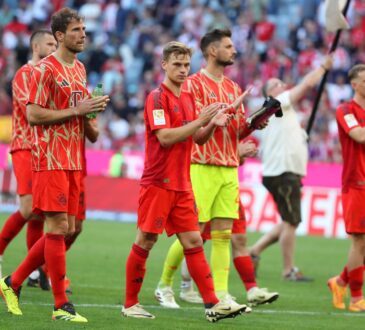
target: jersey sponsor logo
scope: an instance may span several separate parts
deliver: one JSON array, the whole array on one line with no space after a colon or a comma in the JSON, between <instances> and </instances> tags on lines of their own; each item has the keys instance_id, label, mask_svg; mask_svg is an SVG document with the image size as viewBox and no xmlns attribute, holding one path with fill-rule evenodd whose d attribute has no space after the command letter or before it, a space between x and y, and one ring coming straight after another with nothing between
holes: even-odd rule
<instances>
[{"instance_id":1,"label":"jersey sponsor logo","mask_svg":"<svg viewBox=\"0 0 365 330\"><path fill-rule=\"evenodd\" d=\"M217 98L216 93L215 95L214 91L212 91L208 94L208 98Z\"/></svg>"},{"instance_id":2,"label":"jersey sponsor logo","mask_svg":"<svg viewBox=\"0 0 365 330\"><path fill-rule=\"evenodd\" d=\"M351 128L355 126L358 126L359 125L358 122L353 114L348 114L344 116L344 119L348 127Z\"/></svg>"},{"instance_id":3,"label":"jersey sponsor logo","mask_svg":"<svg viewBox=\"0 0 365 330\"><path fill-rule=\"evenodd\" d=\"M163 109L156 109L152 111L153 115L153 119L154 125L165 125L166 123L166 121L164 111Z\"/></svg>"},{"instance_id":4,"label":"jersey sponsor logo","mask_svg":"<svg viewBox=\"0 0 365 330\"><path fill-rule=\"evenodd\" d=\"M73 91L71 92L70 103L70 107L76 107L81 100L82 98L83 92L81 91Z\"/></svg>"}]
</instances>

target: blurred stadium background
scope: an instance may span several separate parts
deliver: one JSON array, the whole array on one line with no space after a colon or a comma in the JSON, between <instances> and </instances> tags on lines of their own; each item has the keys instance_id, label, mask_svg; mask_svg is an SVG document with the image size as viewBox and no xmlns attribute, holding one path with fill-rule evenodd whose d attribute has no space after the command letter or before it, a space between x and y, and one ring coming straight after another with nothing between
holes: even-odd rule
<instances>
[{"instance_id":1,"label":"blurred stadium background","mask_svg":"<svg viewBox=\"0 0 365 330\"><path fill-rule=\"evenodd\" d=\"M103 83L105 93L112 97L106 112L97 116L101 134L96 144L87 144L88 172L88 191L89 211L99 211L88 216L122 220L135 220L135 216L139 177L143 166L144 137L143 108L145 97L163 78L159 60L163 43L177 39L196 49L192 61L192 72L198 71L203 61L199 48L200 37L211 28L225 26L231 28L238 53L235 64L227 68L227 75L239 83L244 90L249 84L254 86L252 94L247 101L246 108L248 112L255 110L262 104L261 88L266 79L276 76L292 85L307 72L318 65L330 47L334 34L326 32L324 25L324 1L314 0L95 0L88 1L75 0L0 0L0 190L4 193L2 197L2 210L10 211L15 207L14 200L15 181L11 170L11 162L6 150L11 136L11 82L15 72L29 57L29 36L34 29L48 26L52 13L63 6L69 6L78 10L85 18L88 42L86 51L78 56L86 64L90 91L99 82ZM352 93L346 78L346 72L354 63L365 62L365 0L352 0L347 17L352 28L343 32L334 57L334 66L322 97L309 144L311 162L303 197L304 222L299 232L328 236L344 236L339 195L340 166L341 158L334 112L338 103L351 97ZM260 160L252 160L241 170L242 196L246 205L251 228L255 230L264 230L278 220L273 205L260 183ZM314 91L301 100L298 111L304 128L311 111L315 95ZM99 193L106 190L118 192L97 197Z\"/></svg>"}]
</instances>

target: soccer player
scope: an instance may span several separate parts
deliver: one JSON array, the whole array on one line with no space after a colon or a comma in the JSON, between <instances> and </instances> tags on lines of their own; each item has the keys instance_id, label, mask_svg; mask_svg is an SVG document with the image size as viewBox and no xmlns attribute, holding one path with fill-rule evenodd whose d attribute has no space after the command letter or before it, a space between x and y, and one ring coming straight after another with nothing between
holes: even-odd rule
<instances>
[{"instance_id":1,"label":"soccer player","mask_svg":"<svg viewBox=\"0 0 365 330\"><path fill-rule=\"evenodd\" d=\"M257 269L260 254L272 244L279 242L283 260L283 270L282 274L284 279L290 281L305 282L312 281L312 278L304 276L295 265L294 257L296 230L301 221L301 178L306 175L306 171L308 156L307 135L300 125L295 106L320 80L326 71L332 68L332 57L328 54L320 66L306 74L300 83L289 89L284 82L276 78L269 79L263 86L263 96L272 96L280 101L283 112L283 118L270 118L268 127L261 132L260 145L260 150L263 166L263 184L272 196L283 221L261 237L250 249L254 263Z\"/></svg>"},{"instance_id":2,"label":"soccer player","mask_svg":"<svg viewBox=\"0 0 365 330\"><path fill-rule=\"evenodd\" d=\"M365 248L365 211L363 206L365 198L365 151L364 147L365 141L365 64L357 64L350 69L348 76L349 80L354 91L353 99L338 106L336 113L336 117L339 133L339 137L342 148L343 163L342 180L342 197L343 213L346 231L351 239L351 245L346 265L340 275L329 279L328 284L333 296L333 306L338 309L346 309L344 299L348 285L350 290L351 296L350 303L348 309L352 312L365 312L365 302L362 291L363 287Z\"/></svg>"},{"instance_id":3,"label":"soccer player","mask_svg":"<svg viewBox=\"0 0 365 330\"><path fill-rule=\"evenodd\" d=\"M225 304L219 301L215 294L209 266L205 258L198 222L190 179L190 161L193 138L196 143L203 144L208 140L216 127L226 125L229 115L225 114L221 103L216 102L208 107L204 107L197 118L195 114L195 103L192 95L181 90L182 85L186 79L190 69L191 49L179 42L169 42L163 49L162 67L165 72L165 77L162 84L148 95L146 102L144 115L146 128L146 148L145 165L141 181L138 214L138 227L136 240L132 247L126 263L126 291L122 315L130 317L151 319L155 317L145 310L139 303L138 294L142 286L147 258L159 235L165 230L168 235L176 234L182 245L188 268L199 289L206 309L205 314L208 321L213 322L249 311L248 307L244 305Z\"/></svg>"},{"instance_id":4,"label":"soccer player","mask_svg":"<svg viewBox=\"0 0 365 330\"><path fill-rule=\"evenodd\" d=\"M200 47L207 63L206 67L199 72L190 76L185 84L185 88L193 94L196 103L197 113L205 106L218 102L224 103L235 109L233 118L227 127L216 127L210 140L203 146L195 144L192 153L191 178L199 215L200 228L202 233L206 223L210 222L212 247L211 254L211 264L215 290L219 299L232 304L236 304L228 292L228 280L230 261L230 245L234 220L239 218L239 202L238 169L239 164L238 147L239 141L249 135L252 131L247 125L242 104L235 101L241 93L240 87L224 75L224 69L228 66L233 64L236 53L231 37L231 30L214 29L203 36L201 40ZM171 286L175 272L183 258L182 248L179 242L175 241L171 247L166 258L162 275L155 294L161 305L170 308L178 308ZM186 297L183 291L180 297L184 300L193 302L200 301L190 292Z\"/></svg>"},{"instance_id":5,"label":"soccer player","mask_svg":"<svg viewBox=\"0 0 365 330\"><path fill-rule=\"evenodd\" d=\"M41 61L34 67L31 77L27 107L27 117L30 124L34 126L33 132L32 159L33 181L33 210L41 210L45 215L48 232L32 246L25 259L11 275L0 280L0 288L9 312L15 315L22 315L19 305L19 297L21 285L30 272L45 263L51 279L54 304L53 319L75 322L87 322L87 319L76 313L65 292L65 283L64 279L66 271L65 244L65 234L74 232L74 221L78 206L80 187L80 177L82 173L82 147L84 136L84 121L83 116L89 113L103 111L109 99L108 96L90 98L86 86L86 73L83 64L77 60L77 54L84 49L86 35L83 19L74 11L68 8L64 8L52 15L51 24L52 32L58 43L57 51Z\"/></svg>"},{"instance_id":6,"label":"soccer player","mask_svg":"<svg viewBox=\"0 0 365 330\"><path fill-rule=\"evenodd\" d=\"M233 263L245 287L247 294L247 300L251 306L270 303L278 299L279 295L277 292L268 292L266 288L259 288L257 283L253 265L247 245L246 226L246 221L244 209L241 200L239 203L239 218L233 222L231 239ZM183 280L181 286L180 298L185 301L194 303L198 302L200 298L193 289L191 278L185 267L185 263L183 263L181 271ZM253 157L257 154L258 150L255 143L251 141L240 142L239 147L240 165L242 165L247 157ZM202 236L203 240L211 239L210 230L210 222L205 227Z\"/></svg>"},{"instance_id":7,"label":"soccer player","mask_svg":"<svg viewBox=\"0 0 365 330\"><path fill-rule=\"evenodd\" d=\"M30 41L30 45L32 52L31 60L17 71L12 82L13 113L12 116L12 139L10 149L14 171L17 183L17 193L19 197L19 210L11 215L5 222L0 235L0 279L2 276L2 267L3 255L8 245L20 231L28 221L26 238L28 250L32 247L35 242L43 235L43 219L38 215L32 213L32 181L31 158L31 148L32 144L31 135L31 128L26 117L26 103L29 92L29 88L30 74L33 67L41 60L56 50L57 43L51 32L46 30L36 30L31 36ZM33 284L30 278L28 283Z\"/></svg>"}]
</instances>

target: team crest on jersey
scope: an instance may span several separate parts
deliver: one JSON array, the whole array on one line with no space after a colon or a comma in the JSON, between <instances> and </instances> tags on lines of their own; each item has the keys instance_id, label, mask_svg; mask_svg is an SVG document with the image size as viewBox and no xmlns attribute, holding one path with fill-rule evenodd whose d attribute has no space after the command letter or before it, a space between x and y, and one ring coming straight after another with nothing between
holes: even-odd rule
<instances>
[{"instance_id":1,"label":"team crest on jersey","mask_svg":"<svg viewBox=\"0 0 365 330\"><path fill-rule=\"evenodd\" d=\"M217 98L216 93L215 95L214 91L212 91L208 94L208 98Z\"/></svg>"},{"instance_id":2,"label":"team crest on jersey","mask_svg":"<svg viewBox=\"0 0 365 330\"><path fill-rule=\"evenodd\" d=\"M158 229L162 228L164 221L165 220L161 217L159 217L155 219L154 224L155 228Z\"/></svg>"},{"instance_id":3,"label":"team crest on jersey","mask_svg":"<svg viewBox=\"0 0 365 330\"><path fill-rule=\"evenodd\" d=\"M154 125L165 125L166 123L166 121L164 111L163 109L156 109L152 111L153 117L153 119Z\"/></svg>"},{"instance_id":4,"label":"team crest on jersey","mask_svg":"<svg viewBox=\"0 0 365 330\"><path fill-rule=\"evenodd\" d=\"M234 101L234 95L232 93L228 93L228 98L230 101Z\"/></svg>"},{"instance_id":5,"label":"team crest on jersey","mask_svg":"<svg viewBox=\"0 0 365 330\"><path fill-rule=\"evenodd\" d=\"M57 197L57 202L58 200L59 205L65 206L67 203L67 198L65 194L64 193L60 193Z\"/></svg>"}]
</instances>

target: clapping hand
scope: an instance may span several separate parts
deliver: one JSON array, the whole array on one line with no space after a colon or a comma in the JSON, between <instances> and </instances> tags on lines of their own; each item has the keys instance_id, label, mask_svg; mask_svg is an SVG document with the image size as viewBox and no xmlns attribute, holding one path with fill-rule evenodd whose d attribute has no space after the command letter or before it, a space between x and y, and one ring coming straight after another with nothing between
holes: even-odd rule
<instances>
[{"instance_id":1,"label":"clapping hand","mask_svg":"<svg viewBox=\"0 0 365 330\"><path fill-rule=\"evenodd\" d=\"M232 114L226 113L226 108L219 110L216 115L212 118L212 122L214 125L223 127L227 126L234 115Z\"/></svg>"}]
</instances>

